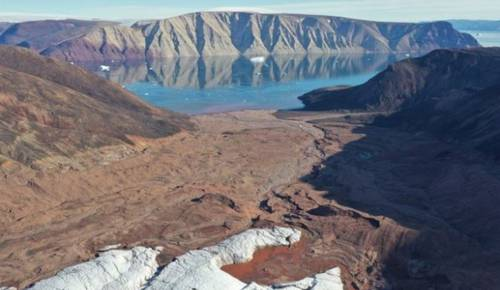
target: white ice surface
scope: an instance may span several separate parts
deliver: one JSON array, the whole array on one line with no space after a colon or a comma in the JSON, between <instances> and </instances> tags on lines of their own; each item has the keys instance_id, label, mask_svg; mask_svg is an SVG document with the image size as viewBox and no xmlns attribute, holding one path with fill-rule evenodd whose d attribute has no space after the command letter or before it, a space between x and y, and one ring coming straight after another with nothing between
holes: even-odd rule
<instances>
[{"instance_id":1,"label":"white ice surface","mask_svg":"<svg viewBox=\"0 0 500 290\"><path fill-rule=\"evenodd\" d=\"M110 66L104 65L100 65L100 70L103 72L109 72L110 70Z\"/></svg>"},{"instance_id":2,"label":"white ice surface","mask_svg":"<svg viewBox=\"0 0 500 290\"><path fill-rule=\"evenodd\" d=\"M296 282L269 286L262 286L255 283L247 284L220 269L226 265L248 262L252 259L254 252L262 248L274 246L286 246L298 242L301 236L301 232L292 228L275 227L271 229L251 229L227 239L217 245L198 250L191 251L177 258L158 273L158 266L156 259L161 249L152 249L141 247L137 247L130 250L111 250L103 253L94 260L64 269L53 277L36 283L30 290L175 290L270 290L274 289L289 290L339 290L343 289L339 268L335 268L323 273Z\"/></svg>"},{"instance_id":3,"label":"white ice surface","mask_svg":"<svg viewBox=\"0 0 500 290\"><path fill-rule=\"evenodd\" d=\"M221 270L224 265L243 263L251 260L254 252L261 248L273 246L286 246L300 241L301 231L289 228L276 227L271 229L252 229L231 237L217 245L199 250L189 252L179 257L165 268L152 282L145 290L217 290L221 289L228 290L258 290L285 289L289 290L300 289L323 290L323 289L336 290L344 289L340 277L340 269L336 268L322 274L293 283L270 286L261 286L254 283L247 284Z\"/></svg>"},{"instance_id":4,"label":"white ice surface","mask_svg":"<svg viewBox=\"0 0 500 290\"><path fill-rule=\"evenodd\" d=\"M103 253L96 259L64 269L53 277L39 282L30 288L30 290L110 290L114 289L127 290L136 290L142 288L149 278L151 278L158 269L156 258L159 252L153 249L141 247L137 247L130 250L114 250Z\"/></svg>"}]
</instances>

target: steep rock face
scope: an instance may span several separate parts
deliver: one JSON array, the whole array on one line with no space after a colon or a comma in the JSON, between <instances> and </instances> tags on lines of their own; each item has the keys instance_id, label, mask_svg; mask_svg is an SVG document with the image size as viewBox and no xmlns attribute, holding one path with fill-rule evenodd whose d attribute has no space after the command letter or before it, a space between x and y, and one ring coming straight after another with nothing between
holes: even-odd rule
<instances>
[{"instance_id":1,"label":"steep rock face","mask_svg":"<svg viewBox=\"0 0 500 290\"><path fill-rule=\"evenodd\" d=\"M500 90L500 48L481 48L469 50L438 50L420 58L405 60L390 66L365 84L350 88L330 88L317 90L300 97L307 109L318 110L360 110L394 112L387 118L379 118L376 122L388 126L397 126L412 130L425 130L431 132L444 139L458 141L499 157L500 152L497 148L500 143L500 108L499 104Z\"/></svg>"},{"instance_id":2,"label":"steep rock face","mask_svg":"<svg viewBox=\"0 0 500 290\"><path fill-rule=\"evenodd\" d=\"M79 61L127 60L144 59L145 47L145 42L144 35L139 31L125 26L115 25L96 28L84 35L47 48L40 53L44 55L66 60Z\"/></svg>"},{"instance_id":3,"label":"steep rock face","mask_svg":"<svg viewBox=\"0 0 500 290\"><path fill-rule=\"evenodd\" d=\"M0 44L11 45L16 45L31 48L37 51L41 51L50 46L59 44L60 42L79 37L91 31L95 28L111 25L115 25L117 23L101 21L93 21L69 20L53 20L35 21L23 22L10 25L2 31L2 26L0 23Z\"/></svg>"},{"instance_id":4,"label":"steep rock face","mask_svg":"<svg viewBox=\"0 0 500 290\"><path fill-rule=\"evenodd\" d=\"M26 49L4 46L0 50L0 126L2 133L0 137L0 159L8 158L27 164L39 159L54 155L70 155L81 150L122 143L131 143L130 136L139 136L149 138L155 138L169 135L191 126L185 117L149 106L137 97L118 86L75 66L51 59L44 58Z\"/></svg>"},{"instance_id":5,"label":"steep rock face","mask_svg":"<svg viewBox=\"0 0 500 290\"><path fill-rule=\"evenodd\" d=\"M262 14L238 12L203 12L179 16L163 20L138 22L129 28L118 26L107 29L97 29L87 35L61 43L42 53L76 61L99 61L110 59L160 58L182 56L249 55L321 53L326 54L353 53L384 53L426 51L438 48L457 48L479 46L477 42L472 36L458 32L447 22L424 23L418 24L373 22L336 17L280 14Z\"/></svg>"}]
</instances>

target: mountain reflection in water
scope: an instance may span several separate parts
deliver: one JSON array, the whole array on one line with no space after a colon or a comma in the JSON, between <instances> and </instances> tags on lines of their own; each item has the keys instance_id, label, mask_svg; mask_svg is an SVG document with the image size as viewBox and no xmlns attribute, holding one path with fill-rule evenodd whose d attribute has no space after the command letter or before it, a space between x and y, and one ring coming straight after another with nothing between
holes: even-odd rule
<instances>
[{"instance_id":1,"label":"mountain reflection in water","mask_svg":"<svg viewBox=\"0 0 500 290\"><path fill-rule=\"evenodd\" d=\"M401 57L390 55L372 55L353 55L331 56L318 55L290 56L269 56L262 62L256 62L244 57L177 58L143 62L92 64L83 64L89 69L108 79L121 84L131 91L154 105L185 113L196 114L247 109L285 109L300 108L301 104L297 97L311 90L331 85L356 85L364 82L393 62ZM110 65L110 71L99 71L100 65Z\"/></svg>"}]
</instances>

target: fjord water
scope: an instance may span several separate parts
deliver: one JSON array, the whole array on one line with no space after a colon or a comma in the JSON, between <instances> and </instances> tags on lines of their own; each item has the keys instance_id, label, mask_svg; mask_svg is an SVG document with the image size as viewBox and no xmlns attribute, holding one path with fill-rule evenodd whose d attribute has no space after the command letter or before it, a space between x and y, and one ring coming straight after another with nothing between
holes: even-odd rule
<instances>
[{"instance_id":1,"label":"fjord water","mask_svg":"<svg viewBox=\"0 0 500 290\"><path fill-rule=\"evenodd\" d=\"M342 85L357 85L366 81L399 57L389 55L373 55L326 56L314 55L255 58L236 57L180 58L134 63L115 64L107 63L110 67L110 71L99 71L99 65L89 67L105 78L119 83L129 90L155 106L164 107L174 111L192 114L199 114L250 109L293 109L303 107L297 97L312 90L327 86Z\"/></svg>"},{"instance_id":2,"label":"fjord water","mask_svg":"<svg viewBox=\"0 0 500 290\"><path fill-rule=\"evenodd\" d=\"M479 42L482 46L487 47L500 47L500 31L496 31L474 30L464 30L463 32L469 33L470 34L474 36Z\"/></svg>"}]
</instances>

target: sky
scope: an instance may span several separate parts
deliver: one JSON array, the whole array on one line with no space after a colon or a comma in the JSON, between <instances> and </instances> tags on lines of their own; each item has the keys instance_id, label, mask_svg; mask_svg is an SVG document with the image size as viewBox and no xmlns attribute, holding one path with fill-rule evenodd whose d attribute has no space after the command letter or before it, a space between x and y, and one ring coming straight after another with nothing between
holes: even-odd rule
<instances>
[{"instance_id":1,"label":"sky","mask_svg":"<svg viewBox=\"0 0 500 290\"><path fill-rule=\"evenodd\" d=\"M250 11L267 13L295 13L340 16L362 19L385 21L408 21L412 22L451 19L483 19L496 20L500 19L500 0L337 0L230 0L140 0L14 0L0 0L0 21L20 21L38 19L51 19L68 18L120 20L155 19L165 18L191 12L227 10L238 11Z\"/></svg>"}]
</instances>

